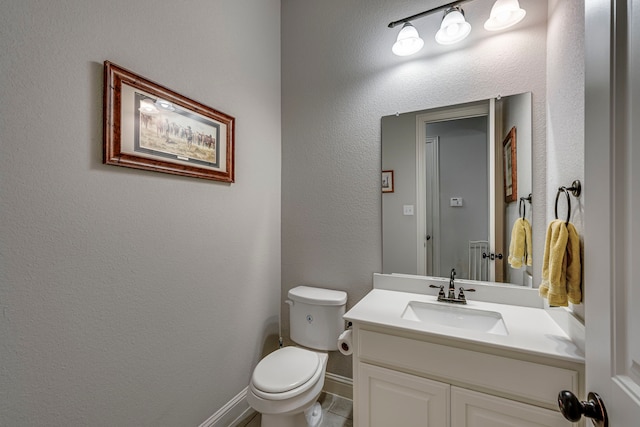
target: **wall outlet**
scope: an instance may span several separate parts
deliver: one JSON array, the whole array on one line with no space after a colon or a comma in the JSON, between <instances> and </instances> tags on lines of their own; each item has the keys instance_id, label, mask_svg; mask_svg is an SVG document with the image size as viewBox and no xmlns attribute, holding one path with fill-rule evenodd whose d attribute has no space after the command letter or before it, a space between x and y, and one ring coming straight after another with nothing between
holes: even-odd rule
<instances>
[{"instance_id":1,"label":"wall outlet","mask_svg":"<svg viewBox=\"0 0 640 427\"><path fill-rule=\"evenodd\" d=\"M410 216L414 215L414 205L404 205L403 208L403 215Z\"/></svg>"}]
</instances>

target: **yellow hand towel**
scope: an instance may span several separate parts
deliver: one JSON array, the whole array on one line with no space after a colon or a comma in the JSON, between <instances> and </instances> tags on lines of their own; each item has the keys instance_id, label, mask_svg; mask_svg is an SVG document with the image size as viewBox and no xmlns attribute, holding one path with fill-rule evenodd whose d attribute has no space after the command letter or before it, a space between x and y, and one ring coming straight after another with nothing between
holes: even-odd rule
<instances>
[{"instance_id":1,"label":"yellow hand towel","mask_svg":"<svg viewBox=\"0 0 640 427\"><path fill-rule=\"evenodd\" d=\"M532 266L533 251L532 244L532 229L530 224L527 219L523 219L524 224L523 225L525 232L525 240L526 246L525 261L527 266Z\"/></svg>"},{"instance_id":2,"label":"yellow hand towel","mask_svg":"<svg viewBox=\"0 0 640 427\"><path fill-rule=\"evenodd\" d=\"M514 223L511 234L511 239L510 243L508 261L512 268L517 269L522 267L524 261L525 264L531 266L532 264L532 251L531 228L530 223L525 218L518 218Z\"/></svg>"},{"instance_id":3,"label":"yellow hand towel","mask_svg":"<svg viewBox=\"0 0 640 427\"><path fill-rule=\"evenodd\" d=\"M550 305L557 306L567 306L566 277L566 272L565 255L568 239L568 233L567 228L562 220L555 220L550 223L547 232L545 242L545 248L543 260L542 282L539 289L539 294L548 299Z\"/></svg>"},{"instance_id":4,"label":"yellow hand towel","mask_svg":"<svg viewBox=\"0 0 640 427\"><path fill-rule=\"evenodd\" d=\"M573 224L569 223L567 226L568 232L568 241L566 253L566 285L569 302L573 304L579 304L582 300L582 294L581 290L582 284L582 268L581 259L580 238L578 233Z\"/></svg>"},{"instance_id":5,"label":"yellow hand towel","mask_svg":"<svg viewBox=\"0 0 640 427\"><path fill-rule=\"evenodd\" d=\"M555 220L550 223L546 236L545 247L543 261L542 282L539 289L539 293L542 297L547 298L550 306L568 306L569 301L576 304L581 302L581 273L582 269L581 265L580 246L579 236L573 224L567 224L562 220Z\"/></svg>"}]
</instances>

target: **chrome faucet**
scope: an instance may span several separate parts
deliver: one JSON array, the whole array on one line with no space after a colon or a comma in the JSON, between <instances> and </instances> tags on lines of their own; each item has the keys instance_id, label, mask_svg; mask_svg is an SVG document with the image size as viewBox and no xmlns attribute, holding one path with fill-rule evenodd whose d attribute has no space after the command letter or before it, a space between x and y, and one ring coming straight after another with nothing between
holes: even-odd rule
<instances>
[{"instance_id":1,"label":"chrome faucet","mask_svg":"<svg viewBox=\"0 0 640 427\"><path fill-rule=\"evenodd\" d=\"M462 287L459 288L459 293L456 298L455 291L455 279L456 273L454 268L451 271L449 284L448 295L445 294L444 289L444 285L428 285L432 288L439 288L439 291L437 300L443 302L453 303L460 304L467 304L466 297L464 293L465 291L470 292L475 292L475 289L465 289Z\"/></svg>"}]
</instances>

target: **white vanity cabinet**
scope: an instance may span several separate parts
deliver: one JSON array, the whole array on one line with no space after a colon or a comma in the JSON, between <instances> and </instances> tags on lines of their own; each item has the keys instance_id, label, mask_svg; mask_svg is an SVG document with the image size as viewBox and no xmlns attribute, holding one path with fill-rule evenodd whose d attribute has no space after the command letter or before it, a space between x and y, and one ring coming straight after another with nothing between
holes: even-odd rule
<instances>
[{"instance_id":1,"label":"white vanity cabinet","mask_svg":"<svg viewBox=\"0 0 640 427\"><path fill-rule=\"evenodd\" d=\"M354 426L359 427L529 427L540 426L565 427L573 425L558 412L556 398L560 390L570 390L582 397L584 372L582 364L543 356L504 350L443 337L431 336L374 325L354 323L353 347L354 379ZM584 426L583 422L574 425Z\"/></svg>"},{"instance_id":2,"label":"white vanity cabinet","mask_svg":"<svg viewBox=\"0 0 640 427\"><path fill-rule=\"evenodd\" d=\"M397 426L408 427L441 427L450 425L449 420L450 392L451 386L444 383L361 362L358 366L358 392L354 394L359 396L357 407L357 413L353 415L357 426L383 427Z\"/></svg>"},{"instance_id":3,"label":"white vanity cabinet","mask_svg":"<svg viewBox=\"0 0 640 427\"><path fill-rule=\"evenodd\" d=\"M565 427L572 425L559 412L490 395L452 386L451 395L451 427Z\"/></svg>"}]
</instances>

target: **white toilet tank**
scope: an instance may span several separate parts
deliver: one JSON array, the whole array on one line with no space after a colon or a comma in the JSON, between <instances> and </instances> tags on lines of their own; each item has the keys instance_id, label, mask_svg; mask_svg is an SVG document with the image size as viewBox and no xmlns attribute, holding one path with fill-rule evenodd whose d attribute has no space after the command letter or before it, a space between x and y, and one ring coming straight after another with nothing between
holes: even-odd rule
<instances>
[{"instance_id":1,"label":"white toilet tank","mask_svg":"<svg viewBox=\"0 0 640 427\"><path fill-rule=\"evenodd\" d=\"M319 350L325 350L330 351L337 350L337 339L344 329L344 316L347 298L346 292L305 286L299 286L289 290L286 303L290 305L290 335L292 340L302 346Z\"/></svg>"}]
</instances>

